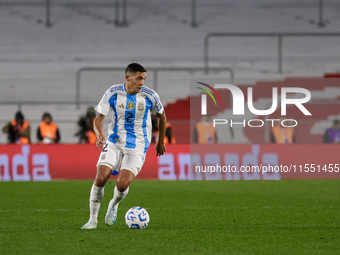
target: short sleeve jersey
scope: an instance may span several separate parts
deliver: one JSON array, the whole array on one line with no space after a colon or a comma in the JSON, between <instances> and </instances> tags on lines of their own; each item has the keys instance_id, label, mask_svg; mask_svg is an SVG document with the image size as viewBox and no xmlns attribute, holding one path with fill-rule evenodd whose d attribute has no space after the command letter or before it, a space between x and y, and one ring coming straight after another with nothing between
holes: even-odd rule
<instances>
[{"instance_id":1,"label":"short sleeve jersey","mask_svg":"<svg viewBox=\"0 0 340 255\"><path fill-rule=\"evenodd\" d=\"M163 106L157 93L151 89L143 86L141 92L133 95L128 94L125 89L125 84L111 86L105 93L96 108L97 112L106 116L111 109L113 111L111 122L108 129L108 140L113 143L119 146L131 149L135 149L145 154L150 144L152 127L151 120L151 111L155 114L162 114L164 110Z\"/></svg>"}]
</instances>

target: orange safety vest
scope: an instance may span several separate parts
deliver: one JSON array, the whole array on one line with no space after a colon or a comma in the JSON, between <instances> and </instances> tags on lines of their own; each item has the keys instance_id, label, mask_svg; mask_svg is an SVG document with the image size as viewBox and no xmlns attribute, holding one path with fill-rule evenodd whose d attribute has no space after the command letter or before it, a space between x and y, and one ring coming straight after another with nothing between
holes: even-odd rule
<instances>
[{"instance_id":1,"label":"orange safety vest","mask_svg":"<svg viewBox=\"0 0 340 255\"><path fill-rule=\"evenodd\" d=\"M29 138L25 137L22 137L20 136L18 141L16 142L19 144L29 144L30 142L30 138L28 137ZM22 132L26 130L30 125L30 124L26 119L25 121L24 119L23 124L20 130L17 131ZM14 130L18 130L16 128L16 120L12 120L11 123L11 125L16 129Z\"/></svg>"},{"instance_id":2,"label":"orange safety vest","mask_svg":"<svg viewBox=\"0 0 340 255\"><path fill-rule=\"evenodd\" d=\"M87 139L88 137L88 143L91 144L95 144L97 139L95 132L91 131L87 131L86 134Z\"/></svg>"},{"instance_id":3,"label":"orange safety vest","mask_svg":"<svg viewBox=\"0 0 340 255\"><path fill-rule=\"evenodd\" d=\"M39 126L40 132L42 137L45 138L56 139L57 135L57 132L58 128L56 124L52 122L49 124L48 124L43 121L42 121ZM43 143L43 142L44 141L40 142Z\"/></svg>"},{"instance_id":4,"label":"orange safety vest","mask_svg":"<svg viewBox=\"0 0 340 255\"><path fill-rule=\"evenodd\" d=\"M176 142L175 138L173 134L173 133L172 131L171 140L171 144L176 144ZM164 140L164 144L169 144L169 140L167 136L165 134ZM170 127L171 127L171 125L168 121L166 124L166 129Z\"/></svg>"},{"instance_id":5,"label":"orange safety vest","mask_svg":"<svg viewBox=\"0 0 340 255\"><path fill-rule=\"evenodd\" d=\"M198 122L196 125L197 132L198 138L198 143L201 144L215 144L216 142L216 128L211 123L207 124L207 125L202 122Z\"/></svg>"},{"instance_id":6,"label":"orange safety vest","mask_svg":"<svg viewBox=\"0 0 340 255\"><path fill-rule=\"evenodd\" d=\"M156 131L151 134L155 137L155 141L153 142L157 143L158 141L159 133L160 132ZM174 136L172 132L171 143L172 144L176 144L176 141ZM164 144L169 144L169 139L165 134L164 140ZM166 124L166 130L169 127L171 127L171 125L168 121Z\"/></svg>"},{"instance_id":7,"label":"orange safety vest","mask_svg":"<svg viewBox=\"0 0 340 255\"><path fill-rule=\"evenodd\" d=\"M288 127L274 126L272 129L273 135L275 139L275 143L278 144L292 144L293 142L294 133L294 129L290 127Z\"/></svg>"},{"instance_id":8,"label":"orange safety vest","mask_svg":"<svg viewBox=\"0 0 340 255\"><path fill-rule=\"evenodd\" d=\"M85 134L88 140L88 143L91 144L96 144L97 137L94 131L92 130L90 130L85 133L87 134ZM95 118L93 118L92 121L92 129L94 128L95 124Z\"/></svg>"}]
</instances>

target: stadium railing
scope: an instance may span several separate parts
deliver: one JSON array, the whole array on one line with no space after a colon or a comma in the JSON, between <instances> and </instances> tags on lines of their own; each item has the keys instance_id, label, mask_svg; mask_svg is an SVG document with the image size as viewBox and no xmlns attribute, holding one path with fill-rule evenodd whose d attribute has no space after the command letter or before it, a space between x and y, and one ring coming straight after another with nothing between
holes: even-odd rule
<instances>
[{"instance_id":1,"label":"stadium railing","mask_svg":"<svg viewBox=\"0 0 340 255\"><path fill-rule=\"evenodd\" d=\"M336 37L340 36L340 33L313 33L301 32L298 32L294 33L209 33L205 36L204 43L204 60L205 72L208 73L211 69L209 66L209 39L213 37L277 37L278 41L277 53L278 55L278 73L282 73L283 68L282 63L282 45L283 37Z\"/></svg>"}]
</instances>

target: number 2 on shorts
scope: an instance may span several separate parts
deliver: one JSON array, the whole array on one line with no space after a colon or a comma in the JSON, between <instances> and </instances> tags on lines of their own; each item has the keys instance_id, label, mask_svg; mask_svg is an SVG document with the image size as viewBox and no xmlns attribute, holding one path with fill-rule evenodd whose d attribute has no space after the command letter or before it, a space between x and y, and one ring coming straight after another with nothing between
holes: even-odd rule
<instances>
[{"instance_id":1,"label":"number 2 on shorts","mask_svg":"<svg viewBox=\"0 0 340 255\"><path fill-rule=\"evenodd\" d=\"M107 152L107 149L108 143L105 143L103 147L102 153L103 152Z\"/></svg>"}]
</instances>

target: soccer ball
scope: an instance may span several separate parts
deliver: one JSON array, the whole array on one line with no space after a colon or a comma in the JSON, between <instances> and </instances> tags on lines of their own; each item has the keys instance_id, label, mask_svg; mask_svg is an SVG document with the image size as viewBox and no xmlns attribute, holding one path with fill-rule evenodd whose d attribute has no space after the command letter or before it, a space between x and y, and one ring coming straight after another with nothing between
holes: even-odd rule
<instances>
[{"instance_id":1,"label":"soccer ball","mask_svg":"<svg viewBox=\"0 0 340 255\"><path fill-rule=\"evenodd\" d=\"M142 207L135 206L135 207L130 208L125 215L125 221L127 226L131 229L145 229L148 225L150 220L148 212Z\"/></svg>"}]
</instances>

